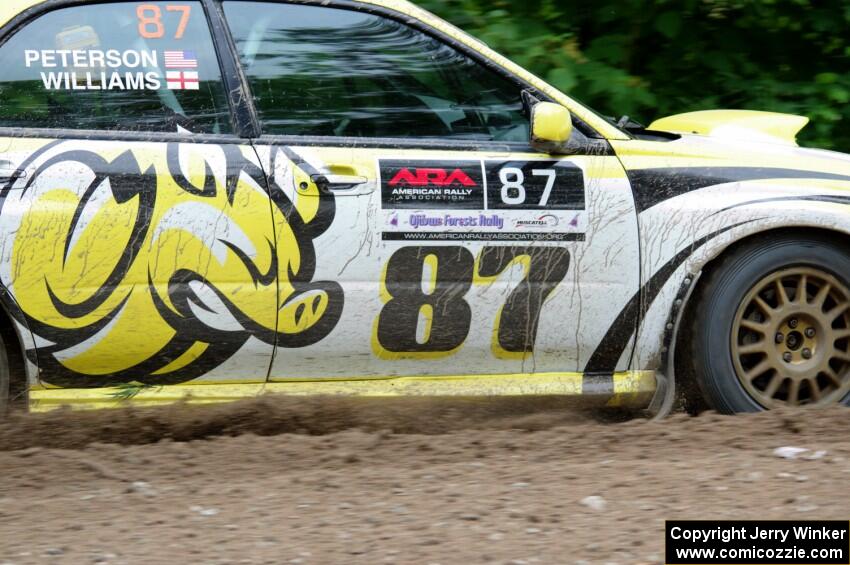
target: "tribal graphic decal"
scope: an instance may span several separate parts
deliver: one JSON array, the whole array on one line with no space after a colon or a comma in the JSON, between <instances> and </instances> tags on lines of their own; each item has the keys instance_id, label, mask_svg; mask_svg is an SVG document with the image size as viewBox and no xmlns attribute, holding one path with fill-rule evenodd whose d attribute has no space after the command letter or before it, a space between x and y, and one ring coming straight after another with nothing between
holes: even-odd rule
<instances>
[{"instance_id":1,"label":"tribal graphic decal","mask_svg":"<svg viewBox=\"0 0 850 565\"><path fill-rule=\"evenodd\" d=\"M334 196L319 192L296 153L283 148L273 152L272 169L285 171L267 181L251 147L225 145L136 143L128 151L126 143L68 141L48 143L19 168L34 171L29 178L14 179L0 190L0 232L2 279L23 312L24 322L36 336L42 380L63 387L103 386L132 381L151 384L173 384L199 378L232 357L252 340L285 348L308 346L326 337L338 323L343 307L342 289L334 282L312 281L317 266L313 240L329 228L335 214Z\"/></svg>"},{"instance_id":2,"label":"tribal graphic decal","mask_svg":"<svg viewBox=\"0 0 850 565\"><path fill-rule=\"evenodd\" d=\"M634 192L637 211L640 213L669 199L708 187L734 182L775 179L810 179L850 181L850 176L824 172L772 167L693 167L681 167L636 169L626 170Z\"/></svg>"}]
</instances>

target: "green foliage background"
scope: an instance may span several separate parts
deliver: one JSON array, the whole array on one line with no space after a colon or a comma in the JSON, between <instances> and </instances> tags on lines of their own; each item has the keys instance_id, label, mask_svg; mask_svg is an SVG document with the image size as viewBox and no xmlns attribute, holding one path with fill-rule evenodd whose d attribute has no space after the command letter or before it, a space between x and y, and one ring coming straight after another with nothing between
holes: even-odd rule
<instances>
[{"instance_id":1,"label":"green foliage background","mask_svg":"<svg viewBox=\"0 0 850 565\"><path fill-rule=\"evenodd\" d=\"M716 108L737 108L777 111L809 116L811 123L800 136L800 144L850 151L850 1L833 0L550 0L415 0L419 4L479 38L495 49L601 113L612 116L629 115L646 125L656 117L694 110Z\"/></svg>"}]
</instances>

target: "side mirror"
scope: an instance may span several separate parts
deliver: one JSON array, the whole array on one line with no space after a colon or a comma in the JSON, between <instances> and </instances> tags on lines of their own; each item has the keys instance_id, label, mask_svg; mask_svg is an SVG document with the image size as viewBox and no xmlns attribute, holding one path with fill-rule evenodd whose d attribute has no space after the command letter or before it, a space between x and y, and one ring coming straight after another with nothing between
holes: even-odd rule
<instances>
[{"instance_id":1,"label":"side mirror","mask_svg":"<svg viewBox=\"0 0 850 565\"><path fill-rule=\"evenodd\" d=\"M532 107L531 114L531 143L533 147L549 152L557 152L564 149L572 134L572 121L570 111L565 107L556 103L546 102L539 102Z\"/></svg>"}]
</instances>

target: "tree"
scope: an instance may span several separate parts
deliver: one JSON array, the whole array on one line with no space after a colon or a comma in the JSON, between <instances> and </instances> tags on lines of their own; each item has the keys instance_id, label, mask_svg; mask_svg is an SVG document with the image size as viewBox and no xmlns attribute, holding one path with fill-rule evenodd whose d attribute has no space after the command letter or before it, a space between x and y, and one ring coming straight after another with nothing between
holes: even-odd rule
<instances>
[{"instance_id":1,"label":"tree","mask_svg":"<svg viewBox=\"0 0 850 565\"><path fill-rule=\"evenodd\" d=\"M850 23L850 2L825 0L599 0L593 3L576 0L419 0L419 4L455 24L597 111L614 116L628 114L646 124L663 115L710 108L743 108L802 114L811 118L811 124L800 136L801 144L850 151L850 40L846 32Z\"/></svg>"}]
</instances>

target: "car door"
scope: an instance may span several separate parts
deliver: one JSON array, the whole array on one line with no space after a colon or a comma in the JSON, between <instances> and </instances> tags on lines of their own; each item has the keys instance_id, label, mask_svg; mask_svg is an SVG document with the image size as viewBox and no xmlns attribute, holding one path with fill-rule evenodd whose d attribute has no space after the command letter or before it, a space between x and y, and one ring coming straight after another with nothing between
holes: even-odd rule
<instances>
[{"instance_id":1,"label":"car door","mask_svg":"<svg viewBox=\"0 0 850 565\"><path fill-rule=\"evenodd\" d=\"M90 387L132 382L155 384L214 381L266 381L275 339L276 284L274 235L264 175L252 147L236 135L226 93L229 89L222 75L202 2L177 2L117 2L67 6L59 3L19 28L5 30L0 55L0 129L0 191L0 279L18 317L35 335L35 347L26 353L38 365L42 383L64 387Z\"/></svg>"},{"instance_id":2,"label":"car door","mask_svg":"<svg viewBox=\"0 0 850 565\"><path fill-rule=\"evenodd\" d=\"M633 201L625 173L604 140L590 138L594 131L575 129L571 156L542 154L530 147L528 108L541 93L439 36L392 12L376 13L351 5L224 0L223 7L263 131L255 146L269 177L279 246L292 250L287 263L280 266L279 341L270 379L553 373L626 370L636 315L617 326L618 312L638 291L638 242Z\"/></svg>"}]
</instances>

